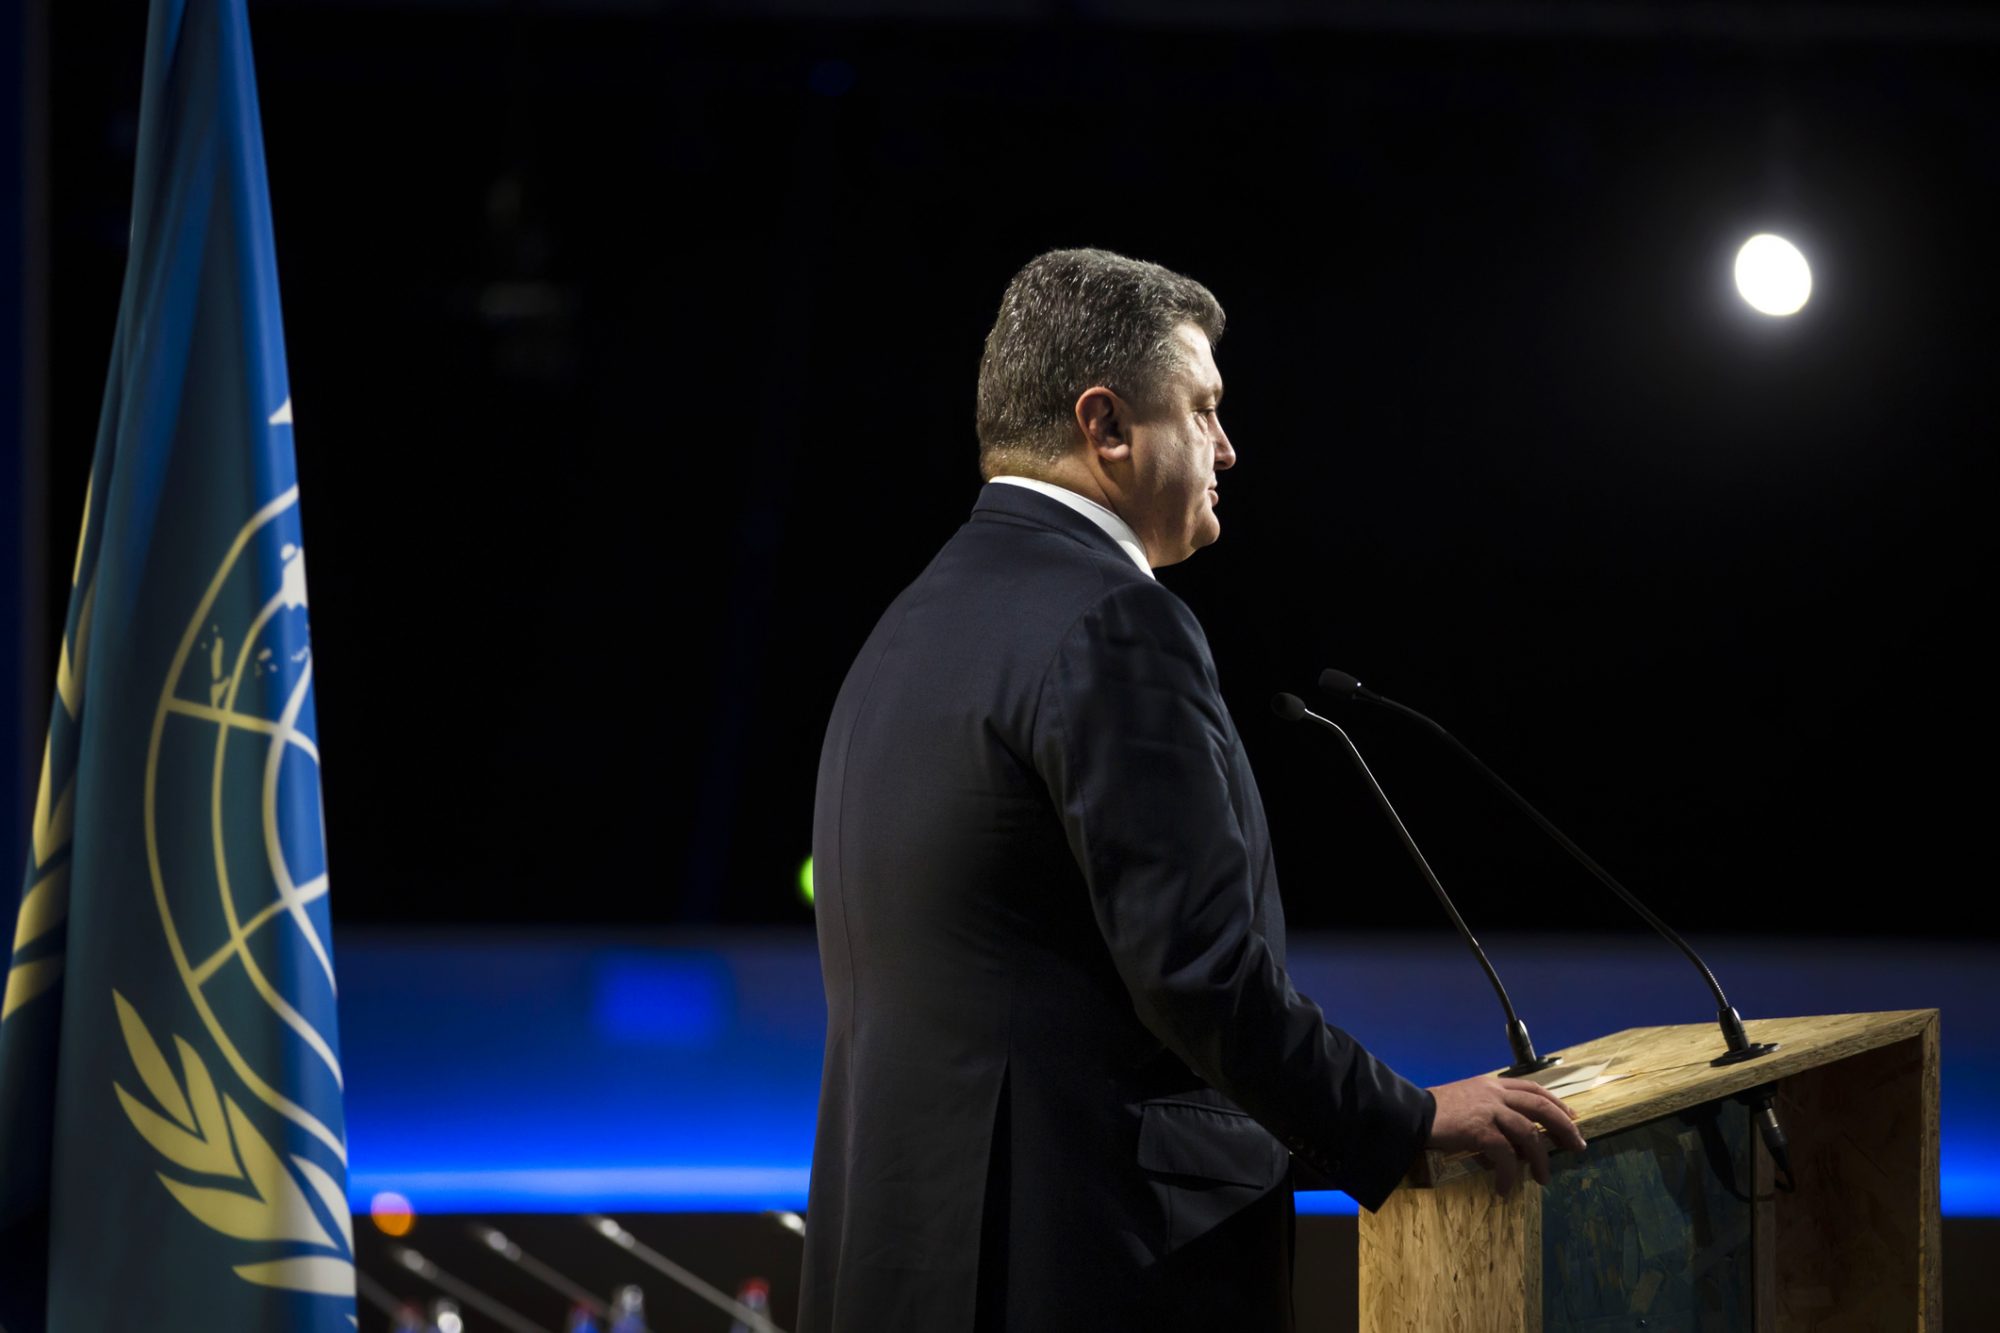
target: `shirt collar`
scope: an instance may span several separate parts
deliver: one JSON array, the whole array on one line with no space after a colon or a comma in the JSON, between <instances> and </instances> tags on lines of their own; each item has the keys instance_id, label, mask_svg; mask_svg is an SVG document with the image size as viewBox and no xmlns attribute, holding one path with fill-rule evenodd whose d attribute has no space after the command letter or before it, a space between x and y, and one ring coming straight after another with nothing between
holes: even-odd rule
<instances>
[{"instance_id":1,"label":"shirt collar","mask_svg":"<svg viewBox=\"0 0 2000 1333\"><path fill-rule=\"evenodd\" d=\"M1142 545L1131 527L1111 509L1074 491L1039 479L1003 474L990 479L992 483L1019 486L1044 494L1089 519L1115 541L1148 577L1155 577Z\"/></svg>"}]
</instances>

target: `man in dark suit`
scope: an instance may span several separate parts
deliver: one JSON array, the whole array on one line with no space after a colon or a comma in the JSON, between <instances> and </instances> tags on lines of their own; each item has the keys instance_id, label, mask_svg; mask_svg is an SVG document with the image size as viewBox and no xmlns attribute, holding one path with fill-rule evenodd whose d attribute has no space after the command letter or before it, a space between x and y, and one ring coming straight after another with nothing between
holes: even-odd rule
<instances>
[{"instance_id":1,"label":"man in dark suit","mask_svg":"<svg viewBox=\"0 0 2000 1333\"><path fill-rule=\"evenodd\" d=\"M1196 618L1151 572L1217 540L1217 477L1236 460L1217 413L1223 387L1211 353L1224 315L1205 287L1167 270L1100 251L1060 251L1035 259L1010 283L981 361L978 420L985 487L969 520L885 613L849 672L830 721L819 770L813 849L829 1029L807 1230L800 1326L806 1331L1289 1329L1293 1164L1377 1207L1426 1144L1485 1152L1506 1189L1522 1161L1546 1181L1548 1143L1582 1146L1562 1104L1529 1082L1486 1078L1423 1090L1374 1059L1288 983L1283 915L1262 804Z\"/></svg>"}]
</instances>

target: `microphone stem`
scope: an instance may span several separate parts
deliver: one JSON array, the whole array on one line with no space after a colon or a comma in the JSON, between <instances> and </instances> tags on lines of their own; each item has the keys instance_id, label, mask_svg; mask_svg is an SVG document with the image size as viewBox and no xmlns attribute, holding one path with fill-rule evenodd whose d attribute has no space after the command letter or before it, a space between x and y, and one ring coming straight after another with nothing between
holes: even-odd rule
<instances>
[{"instance_id":1,"label":"microphone stem","mask_svg":"<svg viewBox=\"0 0 2000 1333\"><path fill-rule=\"evenodd\" d=\"M1740 1050L1749 1043L1740 1018L1729 1003L1717 978L1692 947L1676 932L1549 821L1530 802L1438 722L1411 708L1366 689L1356 690L1358 696L1416 720L1444 739L1527 814L1547 835L1663 937L1675 945L1702 974L1715 999L1726 1038L1732 1050Z\"/></svg>"},{"instance_id":2,"label":"microphone stem","mask_svg":"<svg viewBox=\"0 0 2000 1333\"><path fill-rule=\"evenodd\" d=\"M1329 729L1339 736L1358 769L1369 785L1378 803L1389 817L1405 846L1455 927L1473 953L1495 991L1506 1017L1510 1045L1516 1064L1508 1073L1524 1073L1556 1063L1555 1058L1538 1059L1524 1023L1520 1020L1497 972L1458 911L1348 733L1335 722L1305 708L1302 715Z\"/></svg>"}]
</instances>

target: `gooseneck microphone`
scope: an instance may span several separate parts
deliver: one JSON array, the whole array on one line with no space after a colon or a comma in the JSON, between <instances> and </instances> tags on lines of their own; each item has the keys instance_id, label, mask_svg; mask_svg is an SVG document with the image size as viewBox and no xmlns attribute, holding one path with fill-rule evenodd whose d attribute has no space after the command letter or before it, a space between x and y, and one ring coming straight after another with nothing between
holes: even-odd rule
<instances>
[{"instance_id":1,"label":"gooseneck microphone","mask_svg":"<svg viewBox=\"0 0 2000 1333\"><path fill-rule=\"evenodd\" d=\"M1521 795L1452 734L1428 716L1364 687L1357 677L1330 668L1320 673L1319 684L1330 693L1382 706L1420 722L1445 740L1489 781L1504 793L1567 853L1624 902L1654 930L1679 949L1702 974L1718 1007L1718 1021L1728 1049L1710 1063L1721 1066L1756 1058L1777 1050L1777 1043L1750 1043L1738 1011L1731 1006L1714 974L1693 948L1676 932L1567 837Z\"/></svg>"},{"instance_id":2,"label":"gooseneck microphone","mask_svg":"<svg viewBox=\"0 0 2000 1333\"><path fill-rule=\"evenodd\" d=\"M1503 1076L1519 1077L1560 1064L1560 1057L1538 1057L1526 1026L1519 1017L1495 968L1466 924L1351 738L1339 725L1307 708L1298 696L1282 692L1272 699L1273 711L1283 720L1295 722L1307 718L1339 736L1378 802L1396 828L1406 848L1452 922L1482 967L1503 1008L1514 1064L1502 1072Z\"/></svg>"},{"instance_id":3,"label":"gooseneck microphone","mask_svg":"<svg viewBox=\"0 0 2000 1333\"><path fill-rule=\"evenodd\" d=\"M1439 723L1424 714L1366 688L1356 676L1330 668L1322 672L1318 683L1331 693L1384 707L1418 721L1449 743L1465 759L1525 812L1546 834L1664 938L1678 948L1701 973L1715 1001L1727 1050L1709 1063L1714 1066L1726 1066L1761 1057L1778 1049L1778 1043L1751 1043L1739 1013L1731 1006L1714 974L1693 948L1677 933L1550 822L1517 791ZM1775 1088L1768 1085L1739 1095L1751 1111L1752 1121L1778 1170L1778 1188L1789 1191L1795 1188L1787 1138L1774 1109Z\"/></svg>"}]
</instances>

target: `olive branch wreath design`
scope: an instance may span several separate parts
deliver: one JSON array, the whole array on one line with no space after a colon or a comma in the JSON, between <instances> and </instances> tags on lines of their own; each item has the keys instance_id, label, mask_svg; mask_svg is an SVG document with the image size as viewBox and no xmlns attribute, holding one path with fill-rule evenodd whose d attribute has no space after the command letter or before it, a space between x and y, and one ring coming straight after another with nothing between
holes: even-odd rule
<instances>
[{"instance_id":1,"label":"olive branch wreath design","mask_svg":"<svg viewBox=\"0 0 2000 1333\"><path fill-rule=\"evenodd\" d=\"M114 1081L113 1087L133 1127L167 1161L189 1173L229 1179L235 1188L196 1184L158 1170L161 1183L188 1212L210 1229L240 1241L301 1243L319 1251L233 1266L234 1273L251 1284L323 1295L352 1297L355 1291L352 1221L341 1186L329 1172L308 1157L292 1154L290 1169L233 1098L219 1092L200 1054L183 1037L174 1036L185 1086L173 1076L166 1057L133 1006L116 990L112 991L123 1036L142 1083L160 1109L154 1110ZM309 1201L301 1179L334 1221L339 1236L330 1232Z\"/></svg>"}]
</instances>

